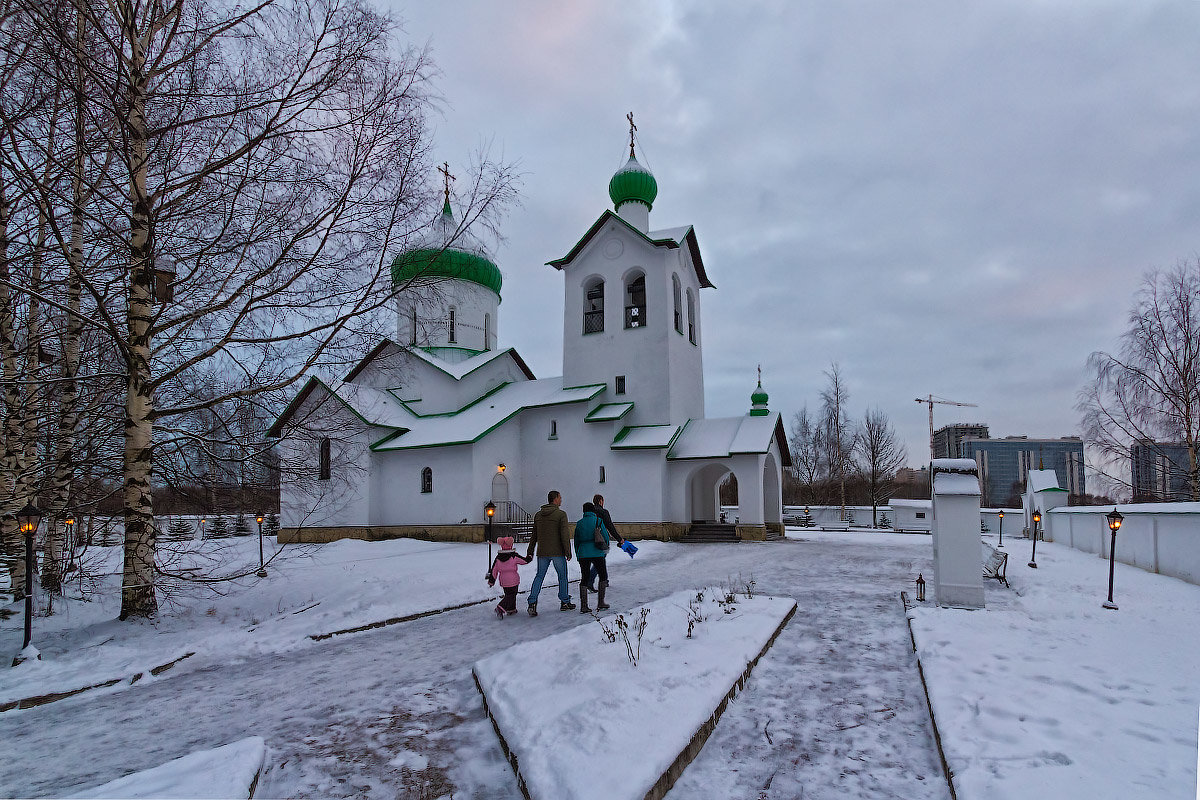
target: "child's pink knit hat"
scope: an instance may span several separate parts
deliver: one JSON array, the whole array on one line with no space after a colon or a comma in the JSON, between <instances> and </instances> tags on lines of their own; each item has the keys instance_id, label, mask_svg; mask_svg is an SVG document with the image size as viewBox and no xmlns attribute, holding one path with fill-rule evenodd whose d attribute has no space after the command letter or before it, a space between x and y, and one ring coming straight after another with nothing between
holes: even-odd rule
<instances>
[{"instance_id":1,"label":"child's pink knit hat","mask_svg":"<svg viewBox=\"0 0 1200 800\"><path fill-rule=\"evenodd\" d=\"M503 536L498 538L497 542L501 550L512 550L514 547L514 538L510 536Z\"/></svg>"}]
</instances>

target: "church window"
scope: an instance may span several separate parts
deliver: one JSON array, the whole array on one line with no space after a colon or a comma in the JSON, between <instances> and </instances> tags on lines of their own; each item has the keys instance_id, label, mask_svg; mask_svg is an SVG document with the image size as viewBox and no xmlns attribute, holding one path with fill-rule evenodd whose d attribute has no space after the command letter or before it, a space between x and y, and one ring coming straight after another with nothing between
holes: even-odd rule
<instances>
[{"instance_id":1,"label":"church window","mask_svg":"<svg viewBox=\"0 0 1200 800\"><path fill-rule=\"evenodd\" d=\"M604 328L604 281L597 279L585 287L583 330L584 334L603 332Z\"/></svg>"},{"instance_id":2,"label":"church window","mask_svg":"<svg viewBox=\"0 0 1200 800\"><path fill-rule=\"evenodd\" d=\"M421 476L421 493L432 493L433 489L432 470L429 466L422 469Z\"/></svg>"},{"instance_id":3,"label":"church window","mask_svg":"<svg viewBox=\"0 0 1200 800\"><path fill-rule=\"evenodd\" d=\"M319 440L318 480L330 480L331 476L331 441L329 437L324 437Z\"/></svg>"},{"instance_id":4,"label":"church window","mask_svg":"<svg viewBox=\"0 0 1200 800\"><path fill-rule=\"evenodd\" d=\"M456 308L452 305L449 309L448 320L448 343L456 343Z\"/></svg>"},{"instance_id":5,"label":"church window","mask_svg":"<svg viewBox=\"0 0 1200 800\"><path fill-rule=\"evenodd\" d=\"M557 439L557 425L556 420L552 419L550 421L550 430L549 439Z\"/></svg>"},{"instance_id":6,"label":"church window","mask_svg":"<svg viewBox=\"0 0 1200 800\"><path fill-rule=\"evenodd\" d=\"M619 375L615 377L615 394L620 395L624 395L626 392L626 379L624 375Z\"/></svg>"},{"instance_id":7,"label":"church window","mask_svg":"<svg viewBox=\"0 0 1200 800\"><path fill-rule=\"evenodd\" d=\"M673 294L673 319L675 330L679 333L683 334L683 323L681 297L681 285L677 274L672 274Z\"/></svg>"},{"instance_id":8,"label":"church window","mask_svg":"<svg viewBox=\"0 0 1200 800\"><path fill-rule=\"evenodd\" d=\"M602 464L599 468L599 483L605 483L606 481L605 467Z\"/></svg>"},{"instance_id":9,"label":"church window","mask_svg":"<svg viewBox=\"0 0 1200 800\"><path fill-rule=\"evenodd\" d=\"M414 304L411 310L410 319L410 345L417 345L417 310Z\"/></svg>"},{"instance_id":10,"label":"church window","mask_svg":"<svg viewBox=\"0 0 1200 800\"><path fill-rule=\"evenodd\" d=\"M646 297L645 276L640 273L635 273L627 282L625 288L625 328L637 328L646 326Z\"/></svg>"},{"instance_id":11,"label":"church window","mask_svg":"<svg viewBox=\"0 0 1200 800\"><path fill-rule=\"evenodd\" d=\"M689 288L686 295L687 301L687 311L688 333L689 341L693 344L697 343L696 333L695 310L695 301L691 289Z\"/></svg>"},{"instance_id":12,"label":"church window","mask_svg":"<svg viewBox=\"0 0 1200 800\"><path fill-rule=\"evenodd\" d=\"M484 339L483 348L485 351L491 349L492 339L492 335L491 326L492 326L490 313L485 313L484 322Z\"/></svg>"}]
</instances>

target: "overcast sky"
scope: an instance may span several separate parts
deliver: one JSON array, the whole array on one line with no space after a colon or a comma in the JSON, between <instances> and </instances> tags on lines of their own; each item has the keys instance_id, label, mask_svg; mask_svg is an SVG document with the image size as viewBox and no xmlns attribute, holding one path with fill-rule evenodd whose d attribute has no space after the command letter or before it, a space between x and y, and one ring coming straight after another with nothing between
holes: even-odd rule
<instances>
[{"instance_id":1,"label":"overcast sky","mask_svg":"<svg viewBox=\"0 0 1200 800\"><path fill-rule=\"evenodd\" d=\"M855 416L876 405L890 416L916 466L928 459L927 410L913 399L929 394L978 404L978 408L935 407L935 424L981 420L994 435L1062 436L1079 432L1075 403L1089 352L1113 348L1144 271L1198 257L1200 237L1200 2L1030 0L918 2L508 2L443 0L406 4L391 0L411 42L431 44L446 105L435 120L438 159L463 166L482 142L522 172L522 205L512 210L495 253L504 275L499 333L502 344L515 346L539 377L561 375L562 276L544 262L562 256L607 206L607 179L627 159L627 111L636 113L640 160L654 171L659 187L651 228L693 224L714 289L702 293L707 416L745 414L760 361L771 408L789 420L801 406L816 407L830 362L841 365Z\"/></svg>"}]
</instances>

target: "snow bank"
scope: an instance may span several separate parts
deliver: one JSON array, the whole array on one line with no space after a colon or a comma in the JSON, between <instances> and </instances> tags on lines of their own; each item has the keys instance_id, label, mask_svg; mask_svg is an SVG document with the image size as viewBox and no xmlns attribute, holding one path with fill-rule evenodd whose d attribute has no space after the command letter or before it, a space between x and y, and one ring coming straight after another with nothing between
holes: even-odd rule
<instances>
[{"instance_id":1,"label":"snow bank","mask_svg":"<svg viewBox=\"0 0 1200 800\"><path fill-rule=\"evenodd\" d=\"M475 663L474 673L497 731L505 742L531 798L621 799L646 797L743 680L748 668L764 651L797 605L791 598L737 596L728 604L720 590L709 588L697 602L697 591L680 592L651 603L637 665L630 663L623 640L608 641L600 624L594 621L558 635L517 645ZM704 617L689 636L689 615ZM696 755L707 734L707 729L683 764ZM622 615L632 625L640 608ZM606 616L600 622L612 629L616 617Z\"/></svg>"},{"instance_id":2,"label":"snow bank","mask_svg":"<svg viewBox=\"0 0 1200 800\"><path fill-rule=\"evenodd\" d=\"M143 798L211 800L252 797L266 754L264 738L253 736L214 749L195 752L157 767L125 776L90 790L68 796L72 798Z\"/></svg>"}]
</instances>

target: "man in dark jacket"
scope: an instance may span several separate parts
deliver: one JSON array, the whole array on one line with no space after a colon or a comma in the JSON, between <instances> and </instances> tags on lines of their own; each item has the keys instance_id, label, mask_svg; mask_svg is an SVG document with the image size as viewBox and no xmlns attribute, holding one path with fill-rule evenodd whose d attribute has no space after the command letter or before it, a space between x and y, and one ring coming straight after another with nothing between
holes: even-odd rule
<instances>
[{"instance_id":1,"label":"man in dark jacket","mask_svg":"<svg viewBox=\"0 0 1200 800\"><path fill-rule=\"evenodd\" d=\"M604 508L604 497L597 493L593 498L594 511L613 539L617 542L618 547L624 542L624 538L617 531L608 510ZM599 591L595 584L596 572L594 568L581 576L581 586L585 587L590 591Z\"/></svg>"},{"instance_id":2,"label":"man in dark jacket","mask_svg":"<svg viewBox=\"0 0 1200 800\"><path fill-rule=\"evenodd\" d=\"M571 534L566 513L560 508L562 500L560 492L552 489L548 494L548 502L535 513L533 520L533 529L526 558L533 558L536 549L537 563L537 572L530 591L528 601L528 612L530 616L537 616L537 601L547 569L553 564L558 577L558 593L562 611L571 610L577 608L571 600L567 575L567 563L571 558Z\"/></svg>"}]
</instances>

